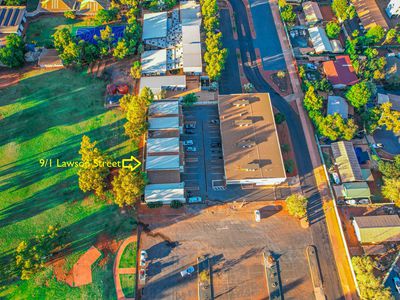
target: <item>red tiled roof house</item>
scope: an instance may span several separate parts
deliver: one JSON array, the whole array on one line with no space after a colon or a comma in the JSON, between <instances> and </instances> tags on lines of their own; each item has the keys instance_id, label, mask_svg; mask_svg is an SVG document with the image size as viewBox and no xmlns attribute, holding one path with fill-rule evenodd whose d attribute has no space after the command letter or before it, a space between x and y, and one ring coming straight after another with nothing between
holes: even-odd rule
<instances>
[{"instance_id":1,"label":"red tiled roof house","mask_svg":"<svg viewBox=\"0 0 400 300\"><path fill-rule=\"evenodd\" d=\"M350 59L348 55L343 55L341 56L337 56L335 61L328 61L323 63L323 69L326 76L328 80L332 83L333 87L338 89L353 85L359 81L359 80L351 63Z\"/></svg>"}]
</instances>

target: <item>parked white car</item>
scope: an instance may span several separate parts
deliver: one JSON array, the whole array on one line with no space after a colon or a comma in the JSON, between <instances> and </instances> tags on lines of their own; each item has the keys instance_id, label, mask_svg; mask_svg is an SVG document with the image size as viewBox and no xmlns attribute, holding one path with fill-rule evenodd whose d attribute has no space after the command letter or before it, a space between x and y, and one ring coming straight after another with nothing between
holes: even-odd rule
<instances>
[{"instance_id":1,"label":"parked white car","mask_svg":"<svg viewBox=\"0 0 400 300\"><path fill-rule=\"evenodd\" d=\"M180 272L181 276L183 277L190 276L193 272L194 274L195 270L193 266L191 266L186 269Z\"/></svg>"},{"instance_id":2,"label":"parked white car","mask_svg":"<svg viewBox=\"0 0 400 300\"><path fill-rule=\"evenodd\" d=\"M189 146L193 145L193 140L185 140L187 141L183 141L183 145L185 146Z\"/></svg>"},{"instance_id":3,"label":"parked white car","mask_svg":"<svg viewBox=\"0 0 400 300\"><path fill-rule=\"evenodd\" d=\"M345 204L352 205L356 205L357 203L357 201L353 199L348 200L344 201L347 203Z\"/></svg>"},{"instance_id":4,"label":"parked white car","mask_svg":"<svg viewBox=\"0 0 400 300\"><path fill-rule=\"evenodd\" d=\"M367 199L361 199L357 202L360 204L369 204L369 200Z\"/></svg>"},{"instance_id":5,"label":"parked white car","mask_svg":"<svg viewBox=\"0 0 400 300\"><path fill-rule=\"evenodd\" d=\"M261 214L259 210L255 210L254 212L255 216L255 220L256 222L260 222L261 220Z\"/></svg>"}]
</instances>

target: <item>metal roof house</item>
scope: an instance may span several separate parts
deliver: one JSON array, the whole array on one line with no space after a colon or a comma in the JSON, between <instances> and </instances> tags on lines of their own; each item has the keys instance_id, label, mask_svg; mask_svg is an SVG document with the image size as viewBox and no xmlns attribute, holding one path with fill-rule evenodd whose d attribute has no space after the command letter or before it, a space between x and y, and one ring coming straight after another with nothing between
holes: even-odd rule
<instances>
[{"instance_id":1,"label":"metal roof house","mask_svg":"<svg viewBox=\"0 0 400 300\"><path fill-rule=\"evenodd\" d=\"M159 98L159 96L162 90L184 90L186 87L186 75L175 75L173 76L148 76L140 78L140 90L146 87L150 88L155 96L155 98Z\"/></svg>"},{"instance_id":2,"label":"metal roof house","mask_svg":"<svg viewBox=\"0 0 400 300\"><path fill-rule=\"evenodd\" d=\"M321 27L310 27L312 28L308 28L309 35L316 54L318 54L326 52L332 52L333 50L330 42L326 34L325 30Z\"/></svg>"},{"instance_id":3,"label":"metal roof house","mask_svg":"<svg viewBox=\"0 0 400 300\"><path fill-rule=\"evenodd\" d=\"M142 74L147 75L163 75L166 73L167 69L167 50L165 49L161 49L159 50L154 50L144 51L141 56L141 58Z\"/></svg>"},{"instance_id":4,"label":"metal roof house","mask_svg":"<svg viewBox=\"0 0 400 300\"><path fill-rule=\"evenodd\" d=\"M354 217L353 224L357 238L360 243L369 243L396 242L400 242L400 217L397 215L377 215L375 216L364 216Z\"/></svg>"},{"instance_id":5,"label":"metal roof house","mask_svg":"<svg viewBox=\"0 0 400 300\"><path fill-rule=\"evenodd\" d=\"M185 203L184 184L183 182L181 183L157 184L150 184L145 187L145 203L157 202L161 202L164 204L169 204L173 201L179 201Z\"/></svg>"},{"instance_id":6,"label":"metal roof house","mask_svg":"<svg viewBox=\"0 0 400 300\"><path fill-rule=\"evenodd\" d=\"M386 10L385 10L388 16L391 18L394 16L399 16L400 14L400 1L396 0L391 0L388 4Z\"/></svg>"},{"instance_id":7,"label":"metal roof house","mask_svg":"<svg viewBox=\"0 0 400 300\"><path fill-rule=\"evenodd\" d=\"M0 46L5 45L5 38L10 34L14 34L21 35L23 31L26 20L26 8L23 6L0 6Z\"/></svg>"},{"instance_id":8,"label":"metal roof house","mask_svg":"<svg viewBox=\"0 0 400 300\"><path fill-rule=\"evenodd\" d=\"M349 106L347 102L343 97L337 96L328 96L327 113L327 115L333 115L337 112L343 119L347 119L348 118L348 114Z\"/></svg>"},{"instance_id":9,"label":"metal roof house","mask_svg":"<svg viewBox=\"0 0 400 300\"><path fill-rule=\"evenodd\" d=\"M343 194L342 196L346 199L359 199L364 198L369 199L371 196L370 190L367 183L365 182L348 182L343 184Z\"/></svg>"},{"instance_id":10,"label":"metal roof house","mask_svg":"<svg viewBox=\"0 0 400 300\"><path fill-rule=\"evenodd\" d=\"M386 22L385 18L375 0L354 0L353 3L355 7L358 16L365 30L368 30L378 25L385 29L389 29L388 23Z\"/></svg>"},{"instance_id":11,"label":"metal roof house","mask_svg":"<svg viewBox=\"0 0 400 300\"><path fill-rule=\"evenodd\" d=\"M156 116L174 116L179 115L180 111L179 110L179 102L174 100L167 100L165 101L156 101L151 104L149 108L149 116L153 117Z\"/></svg>"},{"instance_id":12,"label":"metal roof house","mask_svg":"<svg viewBox=\"0 0 400 300\"><path fill-rule=\"evenodd\" d=\"M165 38L167 35L167 23L168 21L167 12L155 12L157 13L152 13L144 14L143 21L143 32L142 39L145 40L161 38Z\"/></svg>"},{"instance_id":13,"label":"metal roof house","mask_svg":"<svg viewBox=\"0 0 400 300\"><path fill-rule=\"evenodd\" d=\"M181 182L180 174L182 169L181 166L180 157L179 153L174 155L147 156L146 161L146 170L148 179L151 184L170 183L177 183Z\"/></svg>"},{"instance_id":14,"label":"metal roof house","mask_svg":"<svg viewBox=\"0 0 400 300\"><path fill-rule=\"evenodd\" d=\"M182 26L186 26L195 25L200 26L201 24L201 19L200 4L199 4L195 1L181 1L180 4L180 12L181 22Z\"/></svg>"},{"instance_id":15,"label":"metal roof house","mask_svg":"<svg viewBox=\"0 0 400 300\"><path fill-rule=\"evenodd\" d=\"M307 1L305 2L303 2L302 5L306 20L308 24L315 24L320 21L323 20L323 17L318 4L317 2Z\"/></svg>"},{"instance_id":16,"label":"metal roof house","mask_svg":"<svg viewBox=\"0 0 400 300\"><path fill-rule=\"evenodd\" d=\"M353 145L351 141L340 141L331 144L332 153L335 160L335 164L339 171L340 177L342 182L347 182L364 181L361 170Z\"/></svg>"},{"instance_id":17,"label":"metal roof house","mask_svg":"<svg viewBox=\"0 0 400 300\"><path fill-rule=\"evenodd\" d=\"M149 118L149 130L164 130L179 129L180 125L179 122L179 118L180 117L177 116L173 117L165 117Z\"/></svg>"},{"instance_id":18,"label":"metal roof house","mask_svg":"<svg viewBox=\"0 0 400 300\"><path fill-rule=\"evenodd\" d=\"M161 153L179 153L180 146L179 139L178 137L173 137L171 138L149 138L147 141L147 154L150 155L158 155Z\"/></svg>"}]
</instances>

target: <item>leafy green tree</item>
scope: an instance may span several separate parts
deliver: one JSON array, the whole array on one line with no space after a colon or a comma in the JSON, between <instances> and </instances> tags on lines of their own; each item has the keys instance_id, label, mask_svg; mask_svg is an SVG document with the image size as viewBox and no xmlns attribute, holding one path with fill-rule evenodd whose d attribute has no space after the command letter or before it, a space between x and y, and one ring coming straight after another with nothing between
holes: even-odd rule
<instances>
[{"instance_id":1,"label":"leafy green tree","mask_svg":"<svg viewBox=\"0 0 400 300\"><path fill-rule=\"evenodd\" d=\"M218 27L219 25L219 21L217 16L209 16L203 20L203 25L206 31L209 32L215 31Z\"/></svg>"},{"instance_id":2,"label":"leafy green tree","mask_svg":"<svg viewBox=\"0 0 400 300\"><path fill-rule=\"evenodd\" d=\"M118 11L118 9L114 8L107 10L101 9L98 11L95 17L95 21L97 25L105 24L109 23L117 19Z\"/></svg>"},{"instance_id":3,"label":"leafy green tree","mask_svg":"<svg viewBox=\"0 0 400 300\"><path fill-rule=\"evenodd\" d=\"M45 264L48 260L51 255L52 251L61 246L62 242L62 237L59 233L59 225L54 226L49 226L45 234L38 235L28 241L24 241L20 242L15 251L15 264L19 277L23 280L27 280L44 268Z\"/></svg>"},{"instance_id":4,"label":"leafy green tree","mask_svg":"<svg viewBox=\"0 0 400 300\"><path fill-rule=\"evenodd\" d=\"M281 144L281 150L283 153L287 153L290 152L291 148L290 148L289 144Z\"/></svg>"},{"instance_id":5,"label":"leafy green tree","mask_svg":"<svg viewBox=\"0 0 400 300\"><path fill-rule=\"evenodd\" d=\"M351 140L357 132L358 128L353 119L344 120L339 114L335 113L334 115L329 115L325 117L319 114L314 118L314 123L315 123L319 133L333 141L337 140L340 138L347 140Z\"/></svg>"},{"instance_id":6,"label":"leafy green tree","mask_svg":"<svg viewBox=\"0 0 400 300\"><path fill-rule=\"evenodd\" d=\"M381 117L382 113L381 108L377 106L371 109L362 110L364 111L360 115L365 128L369 134L372 134L377 128L379 126L378 123Z\"/></svg>"},{"instance_id":7,"label":"leafy green tree","mask_svg":"<svg viewBox=\"0 0 400 300\"><path fill-rule=\"evenodd\" d=\"M116 46L113 51L113 57L114 57L118 59L122 59L126 57L129 53L129 49L125 40L123 39L119 39Z\"/></svg>"},{"instance_id":8,"label":"leafy green tree","mask_svg":"<svg viewBox=\"0 0 400 300\"><path fill-rule=\"evenodd\" d=\"M385 178L392 179L400 179L400 155L396 155L393 160L394 161L386 161L380 160L378 163L378 168L379 170Z\"/></svg>"},{"instance_id":9,"label":"leafy green tree","mask_svg":"<svg viewBox=\"0 0 400 300\"><path fill-rule=\"evenodd\" d=\"M333 0L332 5L332 9L340 22L343 22L349 18L349 5L347 1L348 0Z\"/></svg>"},{"instance_id":10,"label":"leafy green tree","mask_svg":"<svg viewBox=\"0 0 400 300\"><path fill-rule=\"evenodd\" d=\"M219 33L213 34L215 33L208 32L207 37L205 42L206 46L206 51L204 55L204 59L206 63L206 71L209 76L210 80L215 81L213 80L218 80L221 75L222 70L224 69L225 61L227 54L227 50L222 48L221 38L223 34Z\"/></svg>"},{"instance_id":11,"label":"leafy green tree","mask_svg":"<svg viewBox=\"0 0 400 300\"><path fill-rule=\"evenodd\" d=\"M197 102L198 98L196 94L194 93L189 93L191 94L187 94L183 96L183 104L186 106L191 106L195 103Z\"/></svg>"},{"instance_id":12,"label":"leafy green tree","mask_svg":"<svg viewBox=\"0 0 400 300\"><path fill-rule=\"evenodd\" d=\"M350 104L354 107L358 109L362 107L368 102L372 95L372 91L370 86L367 82L363 81L352 86L351 87L346 94L346 99L349 100Z\"/></svg>"},{"instance_id":13,"label":"leafy green tree","mask_svg":"<svg viewBox=\"0 0 400 300\"><path fill-rule=\"evenodd\" d=\"M386 34L385 40L383 44L389 44L393 42L396 38L397 34L397 30L394 28L390 29L389 29Z\"/></svg>"},{"instance_id":14,"label":"leafy green tree","mask_svg":"<svg viewBox=\"0 0 400 300\"><path fill-rule=\"evenodd\" d=\"M287 4L281 8L281 16L283 21L287 23L291 24L295 23L296 19L296 15L293 10L293 8L291 5Z\"/></svg>"},{"instance_id":15,"label":"leafy green tree","mask_svg":"<svg viewBox=\"0 0 400 300\"><path fill-rule=\"evenodd\" d=\"M286 121L286 118L284 114L278 112L278 113L275 114L274 117L276 124L278 124L278 125Z\"/></svg>"},{"instance_id":16,"label":"leafy green tree","mask_svg":"<svg viewBox=\"0 0 400 300\"><path fill-rule=\"evenodd\" d=\"M391 110L392 104L391 102L387 102L381 105L382 114L381 117L377 123L381 126L385 126L387 130L392 131L396 133L400 132L400 112L393 110Z\"/></svg>"},{"instance_id":17,"label":"leafy green tree","mask_svg":"<svg viewBox=\"0 0 400 300\"><path fill-rule=\"evenodd\" d=\"M331 21L326 25L326 32L328 37L332 39L337 39L340 33L341 29L340 25L337 22Z\"/></svg>"},{"instance_id":18,"label":"leafy green tree","mask_svg":"<svg viewBox=\"0 0 400 300\"><path fill-rule=\"evenodd\" d=\"M374 268L375 264L371 257L367 256L353 256L351 260L359 287L361 296L362 299L369 300L391 300L392 298L391 294L389 289L384 287L380 279L374 275Z\"/></svg>"},{"instance_id":19,"label":"leafy green tree","mask_svg":"<svg viewBox=\"0 0 400 300\"><path fill-rule=\"evenodd\" d=\"M310 86L306 92L303 104L307 111L319 111L322 109L323 105L323 98L315 93L315 90L313 86Z\"/></svg>"},{"instance_id":20,"label":"leafy green tree","mask_svg":"<svg viewBox=\"0 0 400 300\"><path fill-rule=\"evenodd\" d=\"M141 63L138 59L137 61L134 61L131 67L130 72L131 76L135 79L140 79L141 77L141 72L142 70Z\"/></svg>"},{"instance_id":21,"label":"leafy green tree","mask_svg":"<svg viewBox=\"0 0 400 300\"><path fill-rule=\"evenodd\" d=\"M106 179L109 173L109 169L107 166L107 158L96 146L96 142L91 142L88 136L84 135L82 138L81 147L79 152L81 155L81 163L80 167L78 171L79 185L80 188L83 192L94 191L97 196L101 196L104 195L104 190L106 186Z\"/></svg>"},{"instance_id":22,"label":"leafy green tree","mask_svg":"<svg viewBox=\"0 0 400 300\"><path fill-rule=\"evenodd\" d=\"M99 48L94 45L90 43L85 42L83 45L83 57L87 63L90 63L94 61L99 57L100 53Z\"/></svg>"},{"instance_id":23,"label":"leafy green tree","mask_svg":"<svg viewBox=\"0 0 400 300\"><path fill-rule=\"evenodd\" d=\"M17 6L26 5L26 0L5 0L4 4L7 6Z\"/></svg>"},{"instance_id":24,"label":"leafy green tree","mask_svg":"<svg viewBox=\"0 0 400 300\"><path fill-rule=\"evenodd\" d=\"M385 32L383 28L379 25L375 25L369 29L365 35L366 38L369 43L377 43L381 41L385 36Z\"/></svg>"},{"instance_id":25,"label":"leafy green tree","mask_svg":"<svg viewBox=\"0 0 400 300\"><path fill-rule=\"evenodd\" d=\"M400 179L392 178L384 178L384 184L382 187L382 195L386 198L395 203L396 206L400 207Z\"/></svg>"},{"instance_id":26,"label":"leafy green tree","mask_svg":"<svg viewBox=\"0 0 400 300\"><path fill-rule=\"evenodd\" d=\"M64 13L64 17L68 19L76 19L76 16L74 11L67 11L65 12Z\"/></svg>"},{"instance_id":27,"label":"leafy green tree","mask_svg":"<svg viewBox=\"0 0 400 300\"><path fill-rule=\"evenodd\" d=\"M142 106L147 108L154 100L154 95L151 89L147 87L145 87L140 91L139 95L139 99Z\"/></svg>"},{"instance_id":28,"label":"leafy green tree","mask_svg":"<svg viewBox=\"0 0 400 300\"><path fill-rule=\"evenodd\" d=\"M53 35L53 42L56 49L59 53L63 51L66 46L73 40L72 37L71 33L68 28L61 28L63 29L58 29Z\"/></svg>"},{"instance_id":29,"label":"leafy green tree","mask_svg":"<svg viewBox=\"0 0 400 300\"><path fill-rule=\"evenodd\" d=\"M284 165L286 173L290 174L291 173L294 171L294 161L290 159L284 161Z\"/></svg>"},{"instance_id":30,"label":"leafy green tree","mask_svg":"<svg viewBox=\"0 0 400 300\"><path fill-rule=\"evenodd\" d=\"M144 175L138 170L133 171L123 168L119 170L118 175L114 177L113 182L112 180L113 191L115 195L114 202L121 207L125 205L132 205L136 203L139 199L143 193L145 185Z\"/></svg>"},{"instance_id":31,"label":"leafy green tree","mask_svg":"<svg viewBox=\"0 0 400 300\"><path fill-rule=\"evenodd\" d=\"M293 194L286 198L286 203L289 214L298 218L302 218L306 217L307 213L307 207L308 199L302 195L300 194Z\"/></svg>"},{"instance_id":32,"label":"leafy green tree","mask_svg":"<svg viewBox=\"0 0 400 300\"><path fill-rule=\"evenodd\" d=\"M63 49L62 53L59 54L60 59L63 61L63 64L68 65L70 65L75 62L78 62L80 57L80 49L76 43L72 41Z\"/></svg>"},{"instance_id":33,"label":"leafy green tree","mask_svg":"<svg viewBox=\"0 0 400 300\"><path fill-rule=\"evenodd\" d=\"M9 34L6 38L6 43L4 47L0 48L0 61L5 65L12 68L19 67L24 64L24 43L22 37L16 34Z\"/></svg>"}]
</instances>

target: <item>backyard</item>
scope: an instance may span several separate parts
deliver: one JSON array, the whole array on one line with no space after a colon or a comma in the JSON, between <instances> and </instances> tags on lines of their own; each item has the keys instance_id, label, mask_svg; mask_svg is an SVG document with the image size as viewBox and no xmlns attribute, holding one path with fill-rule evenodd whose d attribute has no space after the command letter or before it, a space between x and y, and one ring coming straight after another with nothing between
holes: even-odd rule
<instances>
[{"instance_id":1,"label":"backyard","mask_svg":"<svg viewBox=\"0 0 400 300\"><path fill-rule=\"evenodd\" d=\"M0 226L0 273L9 267L9 263L13 256L13 251L19 243L45 231L49 225L60 224L61 232L66 234L66 269L69 269L78 256L94 244L105 254L100 244L107 244L127 237L136 225L130 213L121 214L119 208L93 196L82 193L78 187L77 168L57 168L54 164L41 167L39 163L40 159L75 161L79 159L80 142L83 134L98 142L98 147L116 160L135 153L136 149L126 138L123 132L123 117L118 110L105 110L103 106L103 95L106 83L88 76L85 71L58 70L49 72L33 73L31 77L27 76L16 85L2 90L0 96L0 122L2 130L0 136ZM112 275L113 254L111 253L100 263L93 266L93 284L74 289L55 279L53 267L47 264L45 271L27 281L7 282L6 276L0 276L0 285L5 285L5 289L0 289L0 298L27 299L37 298L60 299L67 295L71 299L111 299L115 290Z\"/></svg>"},{"instance_id":2,"label":"backyard","mask_svg":"<svg viewBox=\"0 0 400 300\"><path fill-rule=\"evenodd\" d=\"M26 42L29 43L35 41L38 46L51 46L53 42L52 41L52 35L59 29L66 27L72 31L75 27L89 26L93 25L93 19L87 18L68 19L61 15L56 16L41 16L34 20L30 22L26 34Z\"/></svg>"}]
</instances>

